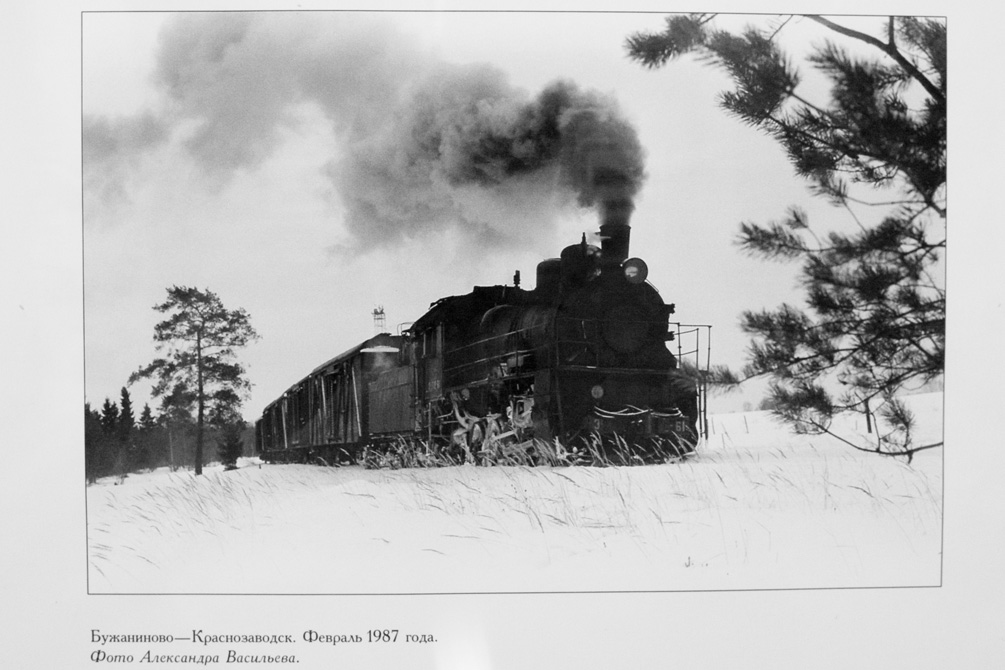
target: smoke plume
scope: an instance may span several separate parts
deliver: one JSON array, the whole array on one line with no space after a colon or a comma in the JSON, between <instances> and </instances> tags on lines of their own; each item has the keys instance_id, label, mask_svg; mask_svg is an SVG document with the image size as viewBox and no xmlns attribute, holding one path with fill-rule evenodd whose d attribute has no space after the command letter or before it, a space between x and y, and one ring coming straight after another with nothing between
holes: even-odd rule
<instances>
[{"instance_id":1,"label":"smoke plume","mask_svg":"<svg viewBox=\"0 0 1005 670\"><path fill-rule=\"evenodd\" d=\"M89 195L99 198L122 191L123 166L167 142L181 142L189 156L208 174L224 181L237 170L253 169L275 151L284 126L294 126L304 104L322 111L341 148L323 168L344 208L344 223L358 249L365 250L444 229L459 229L478 241L496 244L521 243L552 225L556 215L574 205L592 207L615 201L629 205L644 179L643 154L636 134L611 98L564 81L554 82L534 97L512 86L500 70L486 65L460 66L440 63L386 25L365 16L349 14L181 14L161 34L155 80L162 97L158 110L133 119L85 118L84 159Z\"/></svg>"}]
</instances>

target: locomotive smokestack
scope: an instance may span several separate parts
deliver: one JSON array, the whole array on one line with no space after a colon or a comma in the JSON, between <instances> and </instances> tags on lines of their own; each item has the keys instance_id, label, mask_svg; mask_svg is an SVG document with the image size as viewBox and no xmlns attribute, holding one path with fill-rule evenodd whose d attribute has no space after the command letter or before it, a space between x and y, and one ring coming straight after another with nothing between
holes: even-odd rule
<instances>
[{"instance_id":1,"label":"locomotive smokestack","mask_svg":"<svg viewBox=\"0 0 1005 670\"><path fill-rule=\"evenodd\" d=\"M635 206L630 197L624 193L628 180L622 175L601 172L594 176L594 183L601 192L600 203L600 248L603 259L620 264L627 258L631 231L628 221Z\"/></svg>"},{"instance_id":2,"label":"locomotive smokestack","mask_svg":"<svg viewBox=\"0 0 1005 670\"><path fill-rule=\"evenodd\" d=\"M630 229L629 220L634 209L629 187L630 181L623 173L604 168L594 170L593 181L598 194L598 206L600 217L600 228L602 259L607 262L620 264L629 257L630 239Z\"/></svg>"},{"instance_id":3,"label":"locomotive smokestack","mask_svg":"<svg viewBox=\"0 0 1005 670\"><path fill-rule=\"evenodd\" d=\"M580 206L596 207L600 218L601 252L601 268L617 267L628 258L630 234L629 220L634 208L634 199L645 178L643 151L634 128L622 119L597 112L581 114L573 120L576 126L575 143L576 165L573 171Z\"/></svg>"},{"instance_id":4,"label":"locomotive smokestack","mask_svg":"<svg viewBox=\"0 0 1005 670\"><path fill-rule=\"evenodd\" d=\"M587 200L598 209L600 221L601 251L601 265L608 268L618 266L629 257L630 235L629 220L634 209L633 198L638 191L644 177L641 148L634 130L629 125L601 124L590 133L584 145L585 175L584 193L588 194Z\"/></svg>"}]
</instances>

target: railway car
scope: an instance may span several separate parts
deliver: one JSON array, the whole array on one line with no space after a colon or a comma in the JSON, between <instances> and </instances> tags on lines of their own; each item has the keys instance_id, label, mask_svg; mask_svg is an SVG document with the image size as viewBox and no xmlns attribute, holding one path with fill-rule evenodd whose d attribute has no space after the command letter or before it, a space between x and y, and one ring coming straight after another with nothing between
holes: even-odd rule
<instances>
[{"instance_id":1,"label":"railway car","mask_svg":"<svg viewBox=\"0 0 1005 670\"><path fill-rule=\"evenodd\" d=\"M357 460L362 449L381 432L401 433L409 424L402 417L410 414L412 366L405 337L380 334L325 362L291 387L279 398L268 405L256 425L256 450L266 461L342 463ZM370 385L379 378L382 384L371 390ZM390 412L389 407L398 408L396 413Z\"/></svg>"},{"instance_id":2,"label":"railway car","mask_svg":"<svg viewBox=\"0 0 1005 670\"><path fill-rule=\"evenodd\" d=\"M700 433L699 415L704 402L702 387L669 348L679 330L669 319L675 310L647 280L646 262L628 256L630 230L624 210L609 206L600 228L601 246L588 244L585 237L537 266L535 289L522 289L517 274L512 285L476 287L469 294L442 298L400 335L380 334L322 364L267 407L256 427L258 452L269 461L356 462L399 454L399 465L423 461L423 456L436 456L436 462L567 462L570 457L612 463L659 462L692 454Z\"/></svg>"}]
</instances>

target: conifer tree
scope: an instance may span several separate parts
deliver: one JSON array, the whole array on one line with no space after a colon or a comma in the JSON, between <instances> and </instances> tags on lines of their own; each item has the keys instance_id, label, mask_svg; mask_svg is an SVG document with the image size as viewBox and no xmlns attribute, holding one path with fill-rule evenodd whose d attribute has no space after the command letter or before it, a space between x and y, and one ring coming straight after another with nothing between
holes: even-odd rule
<instances>
[{"instance_id":1,"label":"conifer tree","mask_svg":"<svg viewBox=\"0 0 1005 670\"><path fill-rule=\"evenodd\" d=\"M237 468L237 460L243 455L243 444L242 435L245 425L243 421L234 421L223 426L220 439L217 440L218 455L226 470L232 470Z\"/></svg>"},{"instance_id":2,"label":"conifer tree","mask_svg":"<svg viewBox=\"0 0 1005 670\"><path fill-rule=\"evenodd\" d=\"M104 437L101 419L101 414L91 408L90 404L85 402L84 410L85 476L87 483L94 483L103 473L102 453L104 444Z\"/></svg>"},{"instance_id":3,"label":"conifer tree","mask_svg":"<svg viewBox=\"0 0 1005 670\"><path fill-rule=\"evenodd\" d=\"M103 433L108 436L115 436L117 430L119 414L119 410L118 406L106 397L104 401L100 415L100 421Z\"/></svg>"},{"instance_id":4,"label":"conifer tree","mask_svg":"<svg viewBox=\"0 0 1005 670\"><path fill-rule=\"evenodd\" d=\"M119 410L118 406L106 397L103 403L99 419L101 427L101 438L97 450L99 476L105 476L113 473L119 462L120 446L118 439Z\"/></svg>"},{"instance_id":5,"label":"conifer tree","mask_svg":"<svg viewBox=\"0 0 1005 670\"><path fill-rule=\"evenodd\" d=\"M139 424L139 430L153 430L157 424L156 420L148 403L145 403L140 415Z\"/></svg>"},{"instance_id":6,"label":"conifer tree","mask_svg":"<svg viewBox=\"0 0 1005 670\"><path fill-rule=\"evenodd\" d=\"M116 432L121 442L127 442L130 438L135 427L135 418L132 406L131 398L126 387L122 387L120 394L120 398L118 418L116 424Z\"/></svg>"},{"instance_id":7,"label":"conifer tree","mask_svg":"<svg viewBox=\"0 0 1005 670\"><path fill-rule=\"evenodd\" d=\"M155 467L153 452L157 437L158 426L149 404L145 402L137 425L136 452L136 459L134 467L141 469Z\"/></svg>"},{"instance_id":8,"label":"conifer tree","mask_svg":"<svg viewBox=\"0 0 1005 670\"><path fill-rule=\"evenodd\" d=\"M940 20L893 16L881 22L875 36L820 16L786 17L764 28L750 27L739 34L713 28L714 14L668 16L664 32L633 34L625 43L631 58L652 69L689 53L727 72L735 87L720 94L721 107L744 122L774 138L784 148L797 174L808 180L813 193L846 210L857 231L817 233L803 210L793 207L781 220L767 224L742 223L738 243L745 252L767 259L799 262L806 299L804 308L785 304L776 309L742 314L743 328L754 337L743 378L770 374L773 410L803 432L830 432L834 416L843 411L879 411L889 430L867 447L848 440L856 448L910 458L917 451L942 444L916 445L912 441L913 416L896 397L900 390L935 380L944 372L945 290L938 264L945 247L946 107L946 24ZM779 45L787 24L795 19L813 21L829 29L834 39L816 47L806 60L829 80L831 94L821 101L805 88L801 72ZM740 375L723 375L724 381L739 381Z\"/></svg>"},{"instance_id":9,"label":"conifer tree","mask_svg":"<svg viewBox=\"0 0 1005 670\"><path fill-rule=\"evenodd\" d=\"M128 472L134 470L137 466L136 446L134 440L135 419L130 396L126 387L122 387L120 393L119 414L116 426L116 435L118 443L118 450L121 463L119 468L121 472Z\"/></svg>"},{"instance_id":10,"label":"conifer tree","mask_svg":"<svg viewBox=\"0 0 1005 670\"><path fill-rule=\"evenodd\" d=\"M187 287L173 286L167 290L168 300L153 307L158 312L169 314L168 318L155 326L154 338L158 351L165 351L164 355L131 375L130 382L143 378L156 379L152 392L154 397L171 396L190 399L195 406L196 428L195 475L202 474L204 436L207 418L228 415L238 404L251 385L244 377L245 370L236 360L236 349L245 346L258 337L251 325L249 316L244 309L227 310L214 292Z\"/></svg>"}]
</instances>

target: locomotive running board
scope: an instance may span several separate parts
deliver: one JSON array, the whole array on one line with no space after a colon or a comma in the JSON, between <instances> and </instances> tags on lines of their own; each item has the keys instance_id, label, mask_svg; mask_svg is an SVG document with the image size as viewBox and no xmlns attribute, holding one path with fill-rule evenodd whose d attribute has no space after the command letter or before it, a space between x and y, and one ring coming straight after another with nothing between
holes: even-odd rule
<instances>
[{"instance_id":1,"label":"locomotive running board","mask_svg":"<svg viewBox=\"0 0 1005 670\"><path fill-rule=\"evenodd\" d=\"M638 375L639 374L666 374L679 368L653 369L591 366L559 365L552 368L556 371L561 372L573 372L594 373L601 372L607 374Z\"/></svg>"}]
</instances>

